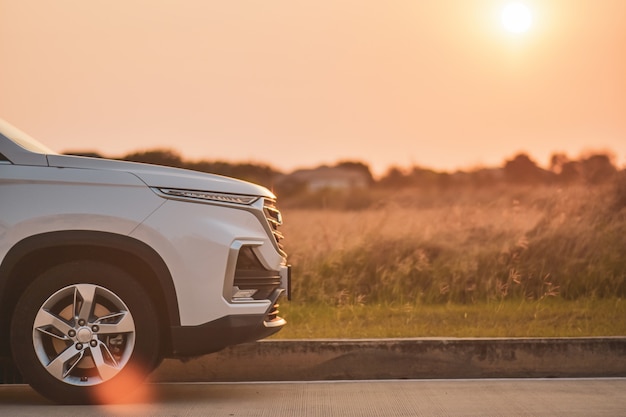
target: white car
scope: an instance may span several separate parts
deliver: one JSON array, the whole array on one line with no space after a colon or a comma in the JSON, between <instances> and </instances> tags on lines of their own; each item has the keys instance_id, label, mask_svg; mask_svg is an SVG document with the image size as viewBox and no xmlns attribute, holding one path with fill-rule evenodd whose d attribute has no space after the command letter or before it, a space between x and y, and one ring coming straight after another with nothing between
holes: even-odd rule
<instances>
[{"instance_id":1,"label":"white car","mask_svg":"<svg viewBox=\"0 0 626 417\"><path fill-rule=\"evenodd\" d=\"M281 218L274 195L262 186L216 175L152 165L57 154L0 119L0 357L12 357L25 381L46 397L61 403L96 403L102 401L99 391L115 388L138 374L144 377L157 367L163 358L196 356L269 336L284 327L286 321L277 315L277 298L289 292L290 270L281 243Z\"/></svg>"}]
</instances>

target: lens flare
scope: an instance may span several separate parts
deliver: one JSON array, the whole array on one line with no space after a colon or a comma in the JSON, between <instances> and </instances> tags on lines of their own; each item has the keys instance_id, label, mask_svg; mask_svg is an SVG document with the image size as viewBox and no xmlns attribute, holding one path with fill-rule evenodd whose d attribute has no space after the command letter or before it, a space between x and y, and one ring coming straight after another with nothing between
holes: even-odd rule
<instances>
[{"instance_id":1,"label":"lens flare","mask_svg":"<svg viewBox=\"0 0 626 417\"><path fill-rule=\"evenodd\" d=\"M96 403L104 405L131 404L150 404L154 399L154 394L151 389L149 384L144 383L145 373L138 369L128 366L120 374L110 381L94 388Z\"/></svg>"}]
</instances>

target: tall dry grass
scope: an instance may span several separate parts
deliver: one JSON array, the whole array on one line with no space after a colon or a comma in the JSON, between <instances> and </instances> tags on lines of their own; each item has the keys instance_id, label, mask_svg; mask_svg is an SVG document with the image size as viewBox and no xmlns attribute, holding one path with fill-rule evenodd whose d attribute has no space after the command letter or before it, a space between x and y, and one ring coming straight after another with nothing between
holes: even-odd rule
<instances>
[{"instance_id":1,"label":"tall dry grass","mask_svg":"<svg viewBox=\"0 0 626 417\"><path fill-rule=\"evenodd\" d=\"M548 187L503 187L436 190L373 190L365 198L362 190L357 197L366 199L370 208L361 210L317 209L313 210L284 208L286 244L294 270L294 296L296 300L336 304L407 303L469 303L509 299L539 300L548 297L570 298L626 296L626 180L623 176L615 185L590 187L581 185L564 188ZM340 196L347 201L350 194Z\"/></svg>"}]
</instances>

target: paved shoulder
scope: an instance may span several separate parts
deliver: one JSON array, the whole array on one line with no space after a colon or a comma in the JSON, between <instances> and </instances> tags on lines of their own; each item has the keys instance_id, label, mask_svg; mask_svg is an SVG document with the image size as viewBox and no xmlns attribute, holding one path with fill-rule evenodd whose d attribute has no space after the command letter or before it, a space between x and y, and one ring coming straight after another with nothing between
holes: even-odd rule
<instances>
[{"instance_id":1,"label":"paved shoulder","mask_svg":"<svg viewBox=\"0 0 626 417\"><path fill-rule=\"evenodd\" d=\"M132 403L97 407L89 406L59 406L49 403L25 385L0 386L0 416L22 416L42 415L53 416L80 415L87 416L193 416L341 416L482 416L617 416L626 414L626 379L597 379L489 380L474 380L343 381L295 383L149 384Z\"/></svg>"}]
</instances>

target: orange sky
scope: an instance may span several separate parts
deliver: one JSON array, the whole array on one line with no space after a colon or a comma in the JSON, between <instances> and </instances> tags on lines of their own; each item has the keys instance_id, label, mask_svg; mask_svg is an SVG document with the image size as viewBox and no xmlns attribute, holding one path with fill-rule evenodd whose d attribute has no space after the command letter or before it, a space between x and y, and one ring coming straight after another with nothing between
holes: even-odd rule
<instances>
[{"instance_id":1,"label":"orange sky","mask_svg":"<svg viewBox=\"0 0 626 417\"><path fill-rule=\"evenodd\" d=\"M141 149L172 148L188 159L198 159L265 162L284 171L347 159L365 161L380 175L391 165L407 166L415 165L448 170L479 165L497 166L521 150L530 154L540 165L547 165L551 152L563 151L576 158L584 150L613 149L621 166L626 163L626 0L526 0L535 19L529 33L509 34L500 25L499 13L508 0L302 1L286 0L214 1L192 0L0 0L0 116L57 150L96 150L110 157Z\"/></svg>"}]
</instances>

